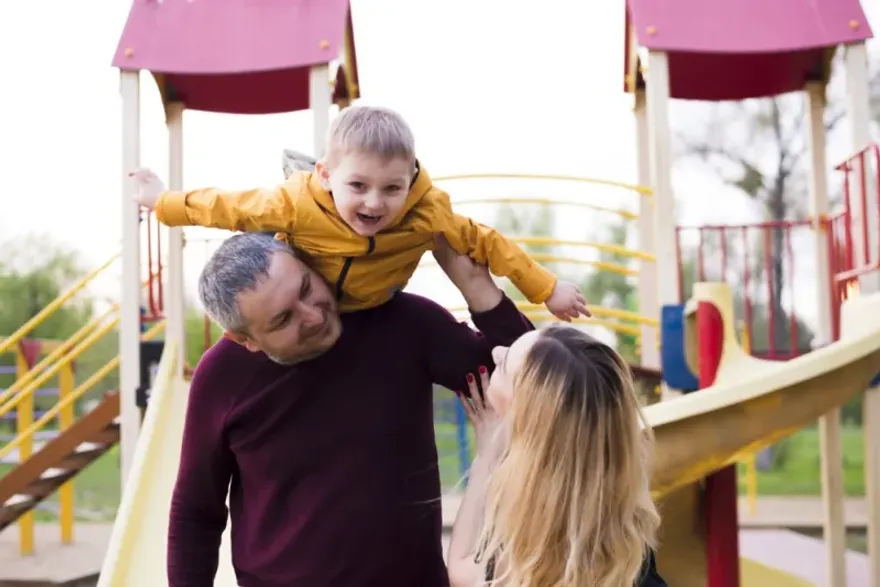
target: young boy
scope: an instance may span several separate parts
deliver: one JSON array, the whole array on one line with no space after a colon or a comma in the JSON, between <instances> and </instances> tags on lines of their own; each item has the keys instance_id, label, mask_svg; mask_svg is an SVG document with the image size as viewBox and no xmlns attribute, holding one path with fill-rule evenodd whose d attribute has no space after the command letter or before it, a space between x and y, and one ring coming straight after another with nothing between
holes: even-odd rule
<instances>
[{"instance_id":1,"label":"young boy","mask_svg":"<svg viewBox=\"0 0 880 587\"><path fill-rule=\"evenodd\" d=\"M144 169L132 173L140 185L137 199L142 206L154 209L158 220L169 226L194 225L240 231L277 231L306 256L306 261L334 286L341 312L369 308L385 302L406 285L424 253L432 248L435 234L443 234L453 249L487 266L493 274L509 278L531 303L543 303L559 319L569 321L581 314L589 316L585 299L575 285L558 280L555 275L533 261L525 252L493 229L453 212L448 194L436 188L415 157L414 137L408 125L397 113L383 108L356 106L341 111L330 127L325 158L314 163L314 171L307 170L313 163L306 157L285 151L286 182L276 188L231 192L208 188L191 191L168 191L155 174Z\"/></svg>"}]
</instances>

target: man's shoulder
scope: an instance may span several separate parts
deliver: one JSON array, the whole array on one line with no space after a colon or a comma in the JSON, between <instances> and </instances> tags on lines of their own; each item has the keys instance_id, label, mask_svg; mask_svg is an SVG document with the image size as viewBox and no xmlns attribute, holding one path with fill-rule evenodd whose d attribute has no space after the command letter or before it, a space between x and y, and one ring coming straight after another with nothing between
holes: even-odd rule
<instances>
[{"instance_id":1,"label":"man's shoulder","mask_svg":"<svg viewBox=\"0 0 880 587\"><path fill-rule=\"evenodd\" d=\"M205 351L198 363L194 372L193 379L194 386L200 384L209 384L213 387L220 385L224 387L240 388L251 380L253 376L267 360L263 353L252 352L223 335L219 341Z\"/></svg>"},{"instance_id":2,"label":"man's shoulder","mask_svg":"<svg viewBox=\"0 0 880 587\"><path fill-rule=\"evenodd\" d=\"M415 315L434 315L449 316L448 310L438 303L426 297L420 295L404 292L400 292L391 300L385 306L388 311L399 313L408 317Z\"/></svg>"}]
</instances>

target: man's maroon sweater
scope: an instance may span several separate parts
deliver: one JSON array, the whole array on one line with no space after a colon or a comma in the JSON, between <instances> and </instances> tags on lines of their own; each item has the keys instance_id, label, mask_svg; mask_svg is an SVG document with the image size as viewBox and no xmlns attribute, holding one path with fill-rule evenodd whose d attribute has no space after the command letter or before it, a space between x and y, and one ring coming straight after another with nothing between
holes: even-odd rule
<instances>
[{"instance_id":1,"label":"man's maroon sweater","mask_svg":"<svg viewBox=\"0 0 880 587\"><path fill-rule=\"evenodd\" d=\"M465 377L483 365L491 367L491 347L510 344L533 327L506 296L496 308L472 317L482 335L456 320L442 307L424 298L403 293L381 307L342 315L343 333L335 346L321 357L292 367L279 365L228 340L221 340L203 356L191 384L179 471L172 498L167 553L169 587L212 587L217 567L220 540L227 521L228 490L233 564L241 587L441 587L448 584L441 544L440 482L434 433L432 386L436 383L454 390L466 390Z\"/></svg>"}]
</instances>

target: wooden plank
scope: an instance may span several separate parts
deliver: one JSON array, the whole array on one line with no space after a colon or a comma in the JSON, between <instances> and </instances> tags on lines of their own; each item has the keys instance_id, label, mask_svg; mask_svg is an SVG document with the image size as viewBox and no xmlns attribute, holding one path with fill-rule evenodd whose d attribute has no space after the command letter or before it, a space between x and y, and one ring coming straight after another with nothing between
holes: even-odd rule
<instances>
[{"instance_id":1,"label":"wooden plank","mask_svg":"<svg viewBox=\"0 0 880 587\"><path fill-rule=\"evenodd\" d=\"M31 482L39 478L45 470L57 466L83 442L87 441L106 427L119 415L120 402L118 391L106 395L98 406L80 419L70 428L45 444L41 449L0 479L0 505L13 495L21 492Z\"/></svg>"}]
</instances>

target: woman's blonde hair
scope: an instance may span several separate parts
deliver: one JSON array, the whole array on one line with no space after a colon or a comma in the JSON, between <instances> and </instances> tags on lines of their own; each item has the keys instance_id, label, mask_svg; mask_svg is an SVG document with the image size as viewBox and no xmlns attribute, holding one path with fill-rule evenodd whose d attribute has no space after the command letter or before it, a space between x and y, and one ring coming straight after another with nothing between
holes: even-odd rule
<instances>
[{"instance_id":1,"label":"woman's blonde hair","mask_svg":"<svg viewBox=\"0 0 880 587\"><path fill-rule=\"evenodd\" d=\"M629 587L635 584L650 549L654 548L660 518L650 495L648 461L652 436L640 410L628 366L613 349L573 327L555 326L542 330L514 378L512 404L508 417L509 445L489 484L480 560L494 567L494 578L488 584L515 587Z\"/></svg>"}]
</instances>

